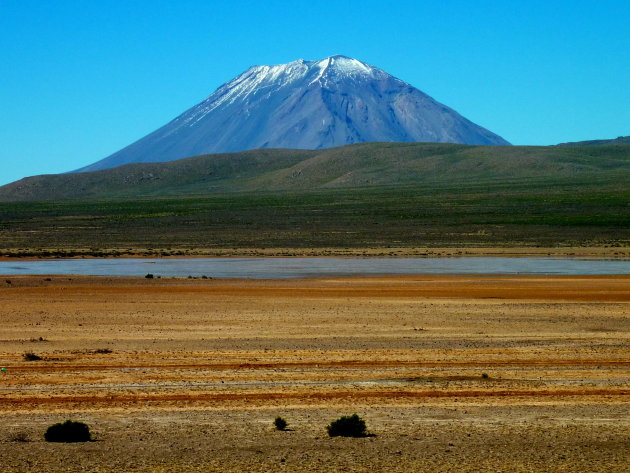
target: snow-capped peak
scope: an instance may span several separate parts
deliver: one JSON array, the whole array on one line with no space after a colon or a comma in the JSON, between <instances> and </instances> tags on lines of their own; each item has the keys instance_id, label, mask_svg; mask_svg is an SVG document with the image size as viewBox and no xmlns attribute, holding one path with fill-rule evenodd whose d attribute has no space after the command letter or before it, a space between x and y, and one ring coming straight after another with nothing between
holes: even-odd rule
<instances>
[{"instance_id":1,"label":"snow-capped peak","mask_svg":"<svg viewBox=\"0 0 630 473\"><path fill-rule=\"evenodd\" d=\"M348 75L359 74L372 75L377 69L362 62L355 59L340 55L336 55L323 60L327 62L327 67L334 69L336 72Z\"/></svg>"},{"instance_id":2,"label":"snow-capped peak","mask_svg":"<svg viewBox=\"0 0 630 473\"><path fill-rule=\"evenodd\" d=\"M340 55L335 55L312 63L312 67L318 69L318 77L311 82L314 82L325 76L328 78L354 78L363 77L369 79L376 79L383 78L388 75L384 71L352 58Z\"/></svg>"},{"instance_id":3,"label":"snow-capped peak","mask_svg":"<svg viewBox=\"0 0 630 473\"><path fill-rule=\"evenodd\" d=\"M316 61L311 61L300 59L285 64L254 66L226 85L239 84L244 81L255 83L256 86L273 83L279 86L283 86L311 75L315 75L315 79L311 78L310 83L325 75L334 75L338 78L364 76L368 78L380 78L388 75L385 72L358 60L340 55L335 55Z\"/></svg>"},{"instance_id":4,"label":"snow-capped peak","mask_svg":"<svg viewBox=\"0 0 630 473\"><path fill-rule=\"evenodd\" d=\"M254 92L258 93L262 91L272 92L304 79L308 80L308 86L317 82L327 87L331 82L346 78L382 79L388 76L384 71L352 58L340 55L336 55L317 61L309 61L301 59L284 64L253 66L236 78L220 87L210 96L206 100L207 105L196 119L201 118L216 108L224 104L229 104L241 99L245 99Z\"/></svg>"}]
</instances>

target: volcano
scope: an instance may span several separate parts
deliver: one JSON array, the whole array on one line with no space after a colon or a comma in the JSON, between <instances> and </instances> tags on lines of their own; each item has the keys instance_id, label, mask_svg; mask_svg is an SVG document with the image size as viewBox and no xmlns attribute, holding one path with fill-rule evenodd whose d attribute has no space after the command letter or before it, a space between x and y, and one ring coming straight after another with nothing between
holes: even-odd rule
<instances>
[{"instance_id":1,"label":"volcano","mask_svg":"<svg viewBox=\"0 0 630 473\"><path fill-rule=\"evenodd\" d=\"M364 142L439 142L481 145L510 145L503 138L473 123L409 84L369 64L344 56L333 56L317 61L299 60L285 64L269 66L254 66L220 87L206 99L157 130L115 153L78 171L91 171L110 168L130 163L170 161L203 154L222 153L264 148L319 149Z\"/></svg>"}]
</instances>

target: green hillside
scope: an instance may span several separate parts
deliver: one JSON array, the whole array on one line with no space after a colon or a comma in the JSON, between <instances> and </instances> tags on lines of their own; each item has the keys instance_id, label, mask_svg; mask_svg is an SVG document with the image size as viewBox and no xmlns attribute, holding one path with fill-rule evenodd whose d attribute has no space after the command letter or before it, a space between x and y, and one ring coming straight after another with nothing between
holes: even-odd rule
<instances>
[{"instance_id":1,"label":"green hillside","mask_svg":"<svg viewBox=\"0 0 630 473\"><path fill-rule=\"evenodd\" d=\"M91 249L96 254L104 249L117 249L123 253L141 249L153 254L171 254L191 249L250 248L347 248L509 246L630 246L630 145L539 147L478 147L442 144L365 144L320 151L265 150L194 158L169 163L133 165L92 173L34 177L0 188L0 254L40 254L44 249L63 256L79 249Z\"/></svg>"},{"instance_id":2,"label":"green hillside","mask_svg":"<svg viewBox=\"0 0 630 473\"><path fill-rule=\"evenodd\" d=\"M505 146L476 146L424 143L370 143L316 151L296 150L256 150L238 153L202 156L165 163L133 164L97 172L38 176L24 179L0 188L0 201L70 199L212 194L227 192L275 191L411 185L431 186L455 182L480 183L500 180L547 179L570 182L610 177L630 171L630 145L539 147Z\"/></svg>"},{"instance_id":3,"label":"green hillside","mask_svg":"<svg viewBox=\"0 0 630 473\"><path fill-rule=\"evenodd\" d=\"M575 142L563 143L558 146L594 146L616 144L630 144L630 136L620 136L614 139L591 140L587 141Z\"/></svg>"}]
</instances>

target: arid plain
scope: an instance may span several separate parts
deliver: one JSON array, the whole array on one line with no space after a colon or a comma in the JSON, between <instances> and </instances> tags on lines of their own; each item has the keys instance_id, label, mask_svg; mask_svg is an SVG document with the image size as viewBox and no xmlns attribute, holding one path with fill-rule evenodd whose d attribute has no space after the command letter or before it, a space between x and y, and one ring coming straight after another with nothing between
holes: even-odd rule
<instances>
[{"instance_id":1,"label":"arid plain","mask_svg":"<svg viewBox=\"0 0 630 473\"><path fill-rule=\"evenodd\" d=\"M0 374L2 472L115 471L305 471L472 472L499 471L630 472L630 276L541 277L417 276L262 281L164 278L159 279L38 276L3 277L0 286L0 365L7 369ZM50 444L42 439L47 426L69 418L89 423L96 441L82 444ZM324 427L338 416L357 412L374 436L359 439L329 438ZM272 421L278 415L289 421L289 431L274 431ZM25 361L27 351L42 357L41 361Z\"/></svg>"}]
</instances>

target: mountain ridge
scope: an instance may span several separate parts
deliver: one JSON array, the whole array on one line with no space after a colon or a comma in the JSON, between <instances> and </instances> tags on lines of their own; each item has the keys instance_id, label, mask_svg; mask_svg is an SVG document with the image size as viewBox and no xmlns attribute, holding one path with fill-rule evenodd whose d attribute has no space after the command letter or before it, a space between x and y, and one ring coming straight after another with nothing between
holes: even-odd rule
<instances>
[{"instance_id":1,"label":"mountain ridge","mask_svg":"<svg viewBox=\"0 0 630 473\"><path fill-rule=\"evenodd\" d=\"M556 146L594 146L616 144L630 144L630 136L620 136L613 139L606 139L592 140L573 142L560 143Z\"/></svg>"},{"instance_id":2,"label":"mountain ridge","mask_svg":"<svg viewBox=\"0 0 630 473\"><path fill-rule=\"evenodd\" d=\"M114 168L83 173L35 176L0 187L0 201L24 201L103 198L135 196L188 195L238 192L254 194L262 192L390 186L421 186L483 181L521 181L551 177L572 181L593 176L621 175L630 174L630 145L620 144L593 147L575 146L476 146L440 143L362 143L342 147L317 150L264 149L202 156L161 163L134 163Z\"/></svg>"},{"instance_id":3,"label":"mountain ridge","mask_svg":"<svg viewBox=\"0 0 630 473\"><path fill-rule=\"evenodd\" d=\"M473 123L416 88L376 67L341 54L316 61L297 60L286 64L253 66L221 86L204 100L150 134L102 160L77 170L82 172L113 167L132 162L162 162L203 154L239 151L264 148L321 149L363 142L450 142L468 144L487 144L510 145L503 138Z\"/></svg>"}]
</instances>

